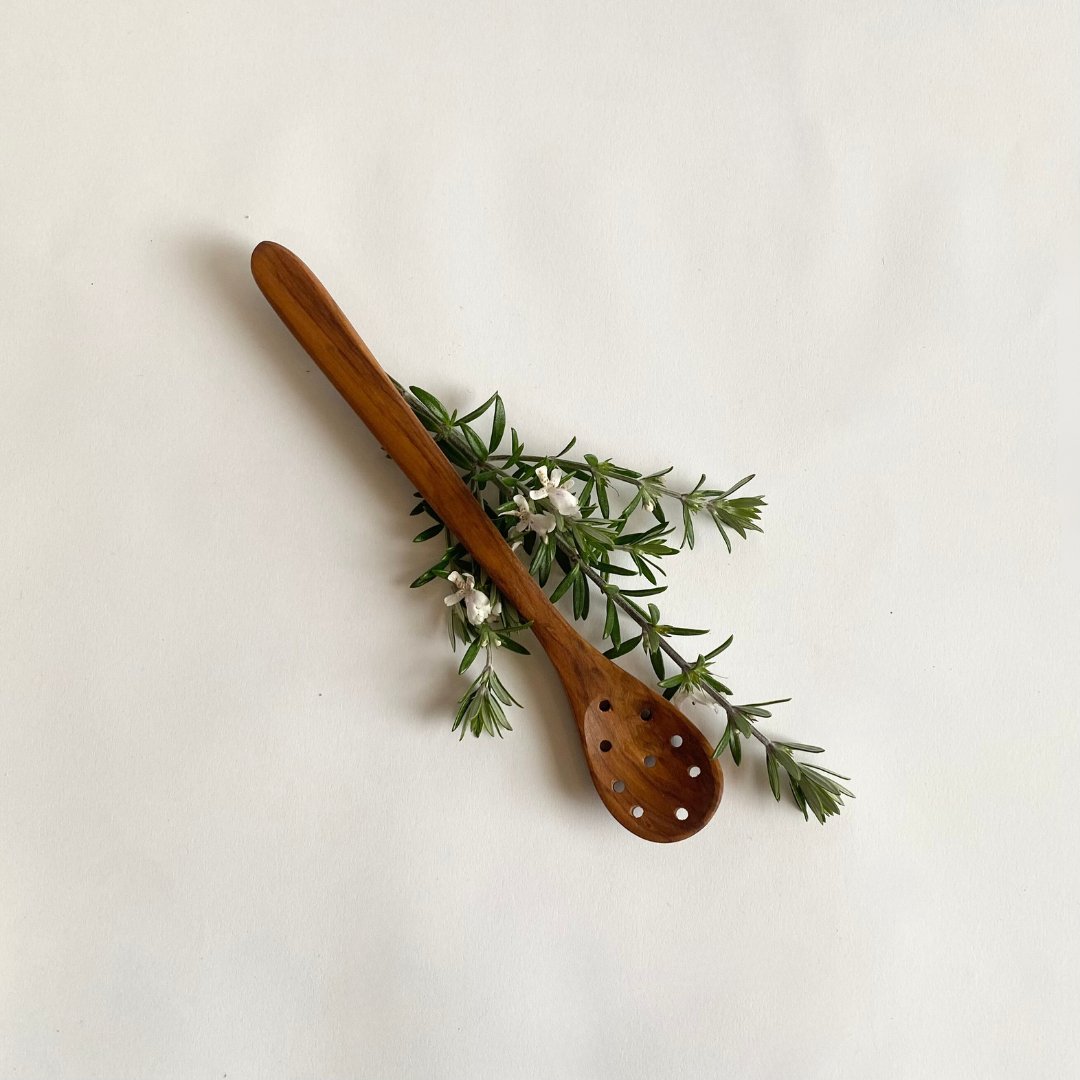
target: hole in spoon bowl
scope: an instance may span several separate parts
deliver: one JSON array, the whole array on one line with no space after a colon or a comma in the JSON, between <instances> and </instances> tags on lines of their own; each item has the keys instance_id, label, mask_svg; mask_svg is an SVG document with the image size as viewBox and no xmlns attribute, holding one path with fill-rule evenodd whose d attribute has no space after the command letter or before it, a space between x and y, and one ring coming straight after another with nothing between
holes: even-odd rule
<instances>
[{"instance_id":1,"label":"hole in spoon bowl","mask_svg":"<svg viewBox=\"0 0 1080 1080\"><path fill-rule=\"evenodd\" d=\"M688 768L688 775L692 778L696 778L700 775L702 770L699 766L695 765Z\"/></svg>"},{"instance_id":2,"label":"hole in spoon bowl","mask_svg":"<svg viewBox=\"0 0 1080 1080\"><path fill-rule=\"evenodd\" d=\"M612 790L617 793L621 793L625 790L626 784L621 780L615 780L612 784Z\"/></svg>"},{"instance_id":3,"label":"hole in spoon bowl","mask_svg":"<svg viewBox=\"0 0 1080 1080\"><path fill-rule=\"evenodd\" d=\"M612 747L612 743L606 739L599 742L599 748L602 752L606 753L610 751Z\"/></svg>"},{"instance_id":4,"label":"hole in spoon bowl","mask_svg":"<svg viewBox=\"0 0 1080 1080\"><path fill-rule=\"evenodd\" d=\"M609 700L605 699L599 702L599 707L600 711L605 712L609 711L611 708L611 704Z\"/></svg>"},{"instance_id":5,"label":"hole in spoon bowl","mask_svg":"<svg viewBox=\"0 0 1080 1080\"><path fill-rule=\"evenodd\" d=\"M635 805L631 810L631 814L634 818L639 819L644 815L644 809L639 805Z\"/></svg>"},{"instance_id":6,"label":"hole in spoon bowl","mask_svg":"<svg viewBox=\"0 0 1080 1080\"><path fill-rule=\"evenodd\" d=\"M652 755L646 755L643 760L644 765L648 768L651 768L655 766L657 761L656 757Z\"/></svg>"},{"instance_id":7,"label":"hole in spoon bowl","mask_svg":"<svg viewBox=\"0 0 1080 1080\"><path fill-rule=\"evenodd\" d=\"M670 745L675 748L681 747L683 743L683 739L681 735L676 734L671 736L670 740Z\"/></svg>"},{"instance_id":8,"label":"hole in spoon bowl","mask_svg":"<svg viewBox=\"0 0 1080 1080\"><path fill-rule=\"evenodd\" d=\"M688 819L690 813L684 808L681 807L675 810L675 818L680 821L684 821Z\"/></svg>"}]
</instances>

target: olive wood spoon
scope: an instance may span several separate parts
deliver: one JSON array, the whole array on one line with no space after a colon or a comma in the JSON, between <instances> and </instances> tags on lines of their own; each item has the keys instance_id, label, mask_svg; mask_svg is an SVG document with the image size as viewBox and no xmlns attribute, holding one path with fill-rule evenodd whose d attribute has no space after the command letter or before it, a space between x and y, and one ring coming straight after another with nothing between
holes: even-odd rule
<instances>
[{"instance_id":1,"label":"olive wood spoon","mask_svg":"<svg viewBox=\"0 0 1080 1080\"><path fill-rule=\"evenodd\" d=\"M630 832L652 842L672 842L692 836L710 820L721 799L724 777L705 736L666 699L602 655L563 618L529 574L323 286L299 258L280 245L266 241L255 247L251 259L252 275L270 305L451 532L459 539L530 626L560 677L575 717L592 781L609 812Z\"/></svg>"}]
</instances>

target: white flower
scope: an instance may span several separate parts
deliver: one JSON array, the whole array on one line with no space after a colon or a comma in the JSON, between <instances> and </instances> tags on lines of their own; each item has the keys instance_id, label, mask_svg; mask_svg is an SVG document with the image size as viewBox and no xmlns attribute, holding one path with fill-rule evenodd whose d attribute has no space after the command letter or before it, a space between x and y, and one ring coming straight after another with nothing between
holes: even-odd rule
<instances>
[{"instance_id":1,"label":"white flower","mask_svg":"<svg viewBox=\"0 0 1080 1080\"><path fill-rule=\"evenodd\" d=\"M502 612L501 604L501 600L496 600L491 606L487 622L492 625L496 624ZM492 635L495 647L498 648L502 647L502 641L497 635Z\"/></svg>"},{"instance_id":2,"label":"white flower","mask_svg":"<svg viewBox=\"0 0 1080 1080\"><path fill-rule=\"evenodd\" d=\"M467 573L463 575L455 570L448 575L448 580L455 588L455 592L444 597L444 603L449 607L463 601L469 623L478 626L486 622L492 615L492 605L490 599L482 592L476 589L474 576Z\"/></svg>"},{"instance_id":3,"label":"white flower","mask_svg":"<svg viewBox=\"0 0 1080 1080\"><path fill-rule=\"evenodd\" d=\"M542 538L555 528L557 524L556 518L552 515L545 512L535 512L526 498L520 494L513 497L517 509L504 511L502 516L511 515L516 515L518 519L517 523L510 528L509 535L514 538L512 549L519 547L522 542L521 537L528 531L532 531Z\"/></svg>"},{"instance_id":4,"label":"white flower","mask_svg":"<svg viewBox=\"0 0 1080 1080\"><path fill-rule=\"evenodd\" d=\"M547 466L540 466L534 471L542 487L528 493L533 500L546 499L554 510L566 518L581 518L577 500L572 490L574 481L569 477L563 480L561 470L557 468L552 469L549 478Z\"/></svg>"}]
</instances>

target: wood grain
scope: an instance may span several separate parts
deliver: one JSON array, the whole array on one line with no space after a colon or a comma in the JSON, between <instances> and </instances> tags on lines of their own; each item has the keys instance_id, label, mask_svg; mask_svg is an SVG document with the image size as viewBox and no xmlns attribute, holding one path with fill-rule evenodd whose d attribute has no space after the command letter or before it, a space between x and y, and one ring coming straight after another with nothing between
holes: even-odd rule
<instances>
[{"instance_id":1,"label":"wood grain","mask_svg":"<svg viewBox=\"0 0 1080 1080\"><path fill-rule=\"evenodd\" d=\"M678 841L696 833L712 818L723 793L723 775L703 734L664 698L605 657L581 637L548 600L475 499L321 283L297 256L278 244L267 241L256 246L250 263L255 281L277 314L443 521L483 567L503 594L532 625L532 630L558 673L573 711L594 785L611 814L633 834L655 842Z\"/></svg>"}]
</instances>

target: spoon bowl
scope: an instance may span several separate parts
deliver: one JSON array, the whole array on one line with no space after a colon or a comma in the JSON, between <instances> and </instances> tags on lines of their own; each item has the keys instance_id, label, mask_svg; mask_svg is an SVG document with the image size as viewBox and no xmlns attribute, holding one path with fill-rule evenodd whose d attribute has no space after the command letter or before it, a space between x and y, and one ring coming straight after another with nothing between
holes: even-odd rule
<instances>
[{"instance_id":1,"label":"spoon bowl","mask_svg":"<svg viewBox=\"0 0 1080 1080\"><path fill-rule=\"evenodd\" d=\"M723 775L712 758L712 747L701 732L671 703L598 653L592 660L598 689L586 698L564 682L576 718L589 771L597 791L608 810L627 829L640 837L657 842L674 842L694 834L710 820L723 794Z\"/></svg>"}]
</instances>

